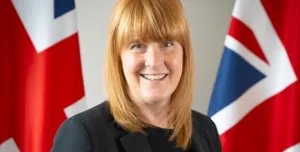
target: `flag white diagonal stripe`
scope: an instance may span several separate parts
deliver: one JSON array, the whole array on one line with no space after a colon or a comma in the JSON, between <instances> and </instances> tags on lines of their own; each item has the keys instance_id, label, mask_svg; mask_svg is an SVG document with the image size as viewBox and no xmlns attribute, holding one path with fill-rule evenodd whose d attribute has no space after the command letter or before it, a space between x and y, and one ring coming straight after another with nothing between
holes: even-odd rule
<instances>
[{"instance_id":1,"label":"flag white diagonal stripe","mask_svg":"<svg viewBox=\"0 0 300 152\"><path fill-rule=\"evenodd\" d=\"M245 60L250 64L255 67L262 73L265 75L267 75L270 70L270 68L268 64L267 64L254 54L250 51L242 44L237 40L231 36L229 35L227 35L225 41L225 46L238 54Z\"/></svg>"},{"instance_id":2,"label":"flag white diagonal stripe","mask_svg":"<svg viewBox=\"0 0 300 152\"><path fill-rule=\"evenodd\" d=\"M0 145L0 152L20 152L20 151L15 142L13 138L10 138L8 139L2 143Z\"/></svg>"},{"instance_id":3,"label":"flag white diagonal stripe","mask_svg":"<svg viewBox=\"0 0 300 152\"><path fill-rule=\"evenodd\" d=\"M299 144L294 144L296 145L292 146L282 152L300 152L300 143L297 143Z\"/></svg>"}]
</instances>

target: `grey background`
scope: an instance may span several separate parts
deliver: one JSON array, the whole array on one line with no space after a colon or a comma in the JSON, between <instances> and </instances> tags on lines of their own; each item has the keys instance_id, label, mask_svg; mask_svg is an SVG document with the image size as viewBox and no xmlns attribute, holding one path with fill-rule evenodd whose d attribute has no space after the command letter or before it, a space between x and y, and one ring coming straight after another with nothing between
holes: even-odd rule
<instances>
[{"instance_id":1,"label":"grey background","mask_svg":"<svg viewBox=\"0 0 300 152\"><path fill-rule=\"evenodd\" d=\"M232 8L233 10L234 0L182 0L182 1L190 28L196 65L196 86L193 107L191 108L206 114L208 107L211 94L214 84L219 64L222 55L224 44L224 40L230 23ZM114 5L118 0L76 0L76 8L78 23L81 55L85 92L85 100L87 101L88 109L104 101L106 98L103 87L103 65L109 19Z\"/></svg>"}]
</instances>

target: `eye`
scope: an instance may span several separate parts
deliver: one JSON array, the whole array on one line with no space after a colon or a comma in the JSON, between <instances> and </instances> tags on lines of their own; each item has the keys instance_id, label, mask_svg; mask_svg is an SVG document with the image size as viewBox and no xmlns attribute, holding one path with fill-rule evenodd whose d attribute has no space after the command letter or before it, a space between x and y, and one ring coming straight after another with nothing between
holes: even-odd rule
<instances>
[{"instance_id":1,"label":"eye","mask_svg":"<svg viewBox=\"0 0 300 152\"><path fill-rule=\"evenodd\" d=\"M130 47L131 50L135 49L139 49L142 48L142 45L137 43L138 44L132 44Z\"/></svg>"},{"instance_id":2,"label":"eye","mask_svg":"<svg viewBox=\"0 0 300 152\"><path fill-rule=\"evenodd\" d=\"M145 50L145 45L144 45L141 43L132 43L129 47L130 50L136 53L143 53L147 50Z\"/></svg>"},{"instance_id":3,"label":"eye","mask_svg":"<svg viewBox=\"0 0 300 152\"><path fill-rule=\"evenodd\" d=\"M163 45L165 46L163 47L170 47L174 45L175 44L171 41L165 41Z\"/></svg>"}]
</instances>

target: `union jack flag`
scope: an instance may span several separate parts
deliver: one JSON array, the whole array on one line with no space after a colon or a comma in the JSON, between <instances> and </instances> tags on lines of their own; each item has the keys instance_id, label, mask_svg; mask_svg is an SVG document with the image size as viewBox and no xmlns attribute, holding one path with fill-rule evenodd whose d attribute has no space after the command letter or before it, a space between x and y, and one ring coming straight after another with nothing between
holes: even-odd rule
<instances>
[{"instance_id":1,"label":"union jack flag","mask_svg":"<svg viewBox=\"0 0 300 152\"><path fill-rule=\"evenodd\" d=\"M221 139L224 152L300 152L300 85L299 81L300 71L300 0L237 0L233 10L231 23L228 34L225 40L225 46L210 104L209 110L209 114L217 126Z\"/></svg>"},{"instance_id":2,"label":"union jack flag","mask_svg":"<svg viewBox=\"0 0 300 152\"><path fill-rule=\"evenodd\" d=\"M83 82L81 67L79 47L74 0L1 0L0 5L0 15L1 19L0 30L0 152L45 152L50 151L56 131L63 120L85 109Z\"/></svg>"}]
</instances>

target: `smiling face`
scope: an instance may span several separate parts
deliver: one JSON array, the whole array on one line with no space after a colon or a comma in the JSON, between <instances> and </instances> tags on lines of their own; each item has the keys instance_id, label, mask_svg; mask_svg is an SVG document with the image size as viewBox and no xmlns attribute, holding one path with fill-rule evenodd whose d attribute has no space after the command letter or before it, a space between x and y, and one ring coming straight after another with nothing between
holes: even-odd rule
<instances>
[{"instance_id":1,"label":"smiling face","mask_svg":"<svg viewBox=\"0 0 300 152\"><path fill-rule=\"evenodd\" d=\"M181 45L176 41L155 42L143 43L136 41L132 41L124 49L121 54L122 65L123 71L128 87L129 93L133 101L140 103L153 104L159 102L168 102L172 94L176 88L180 80L182 72L183 62L183 49Z\"/></svg>"}]
</instances>

